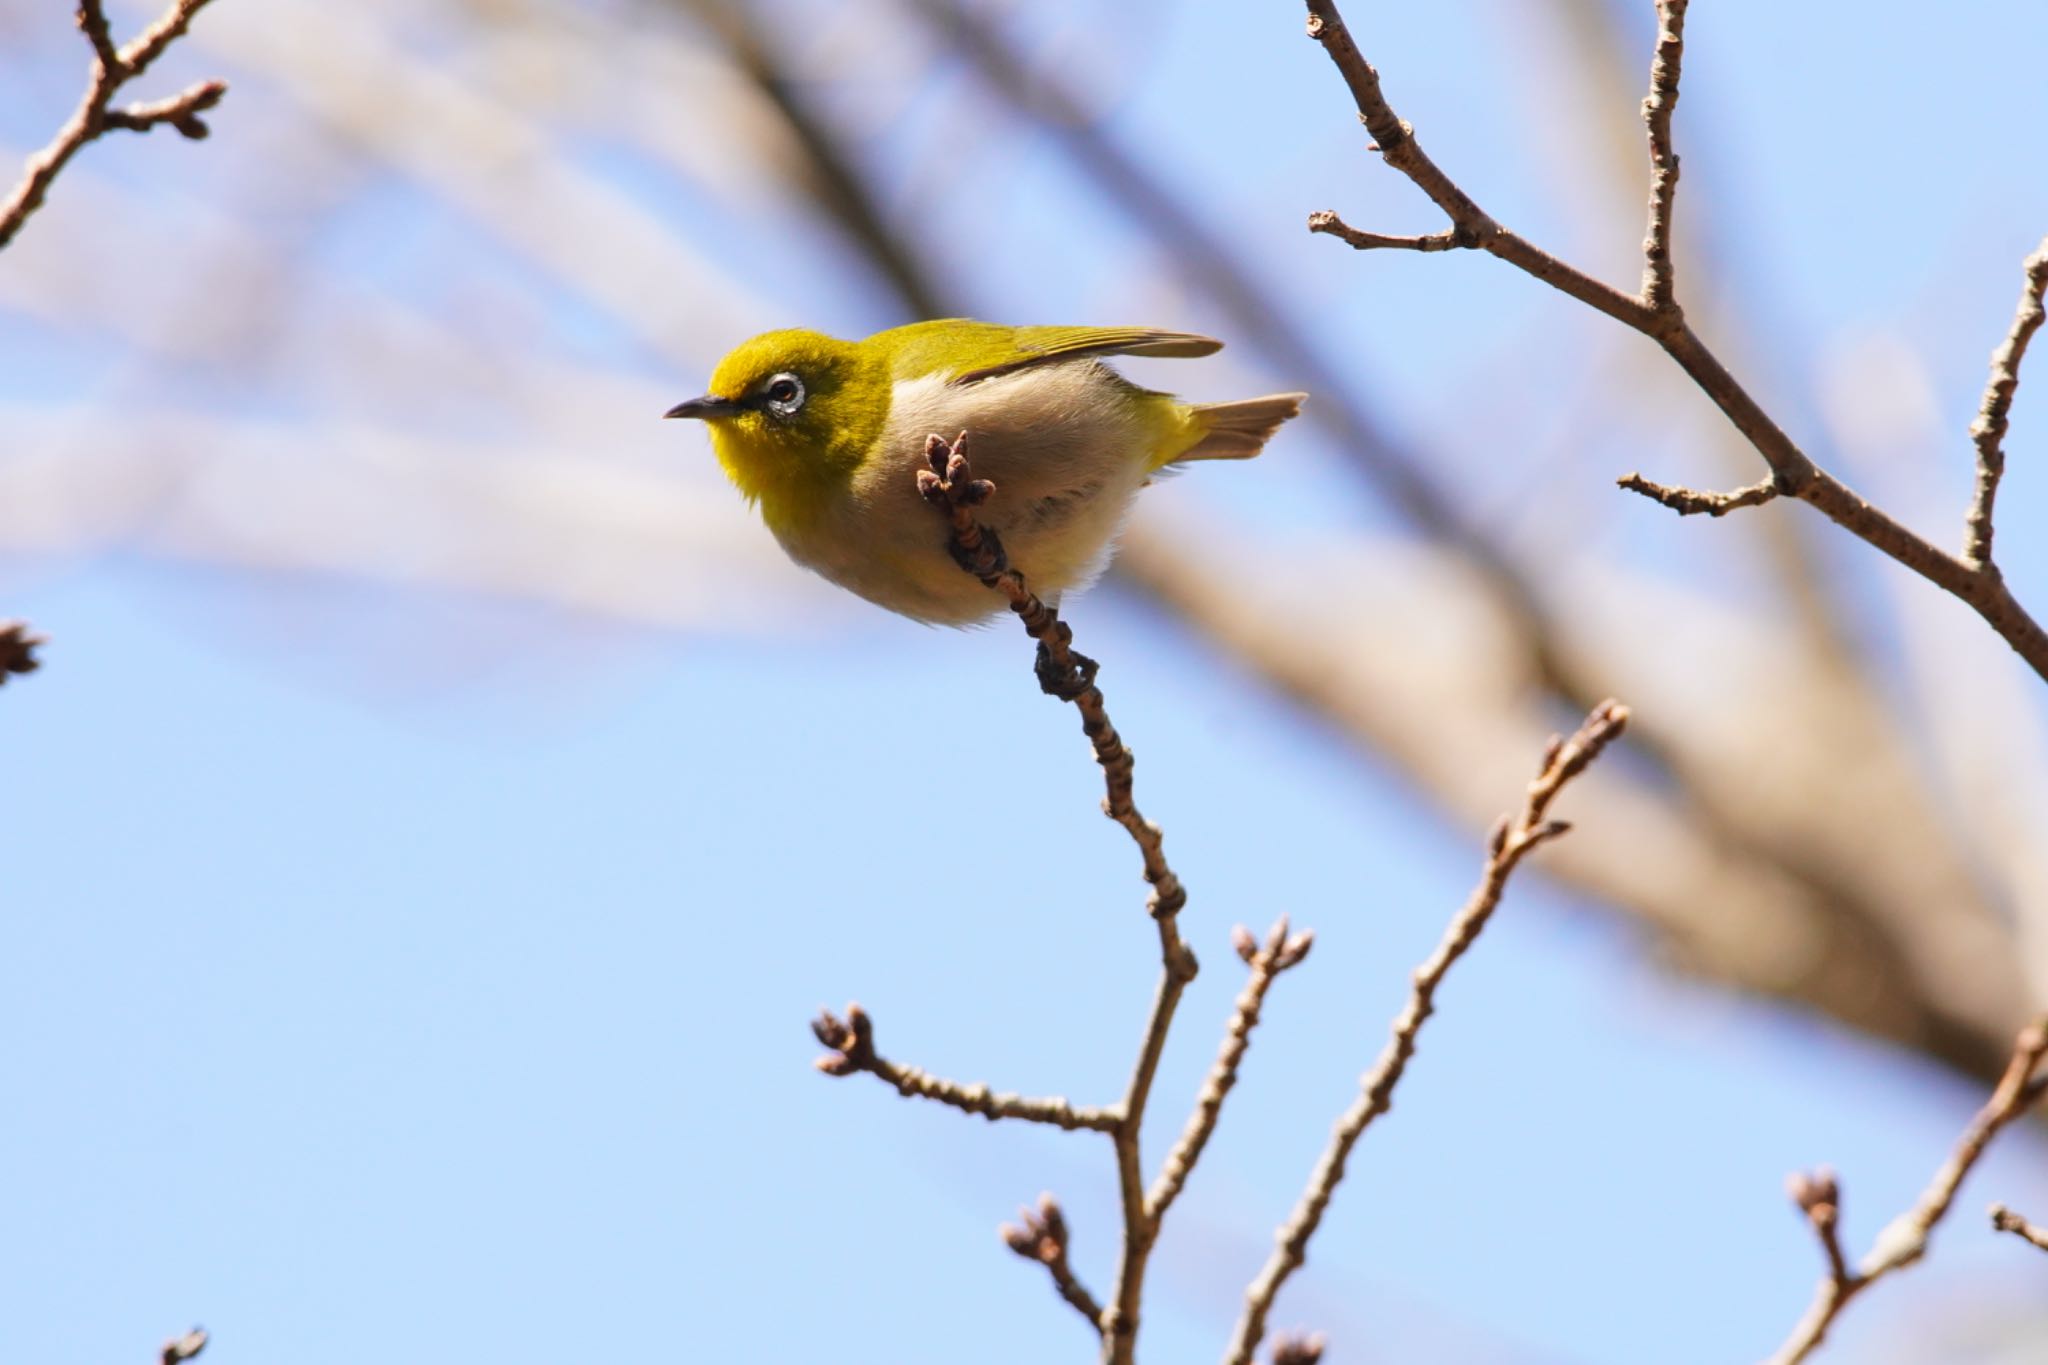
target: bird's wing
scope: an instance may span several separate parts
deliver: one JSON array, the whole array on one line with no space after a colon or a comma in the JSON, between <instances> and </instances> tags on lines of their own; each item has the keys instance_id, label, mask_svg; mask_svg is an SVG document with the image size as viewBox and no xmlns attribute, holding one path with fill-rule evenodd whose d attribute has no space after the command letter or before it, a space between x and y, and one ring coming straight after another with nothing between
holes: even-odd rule
<instances>
[{"instance_id":1,"label":"bird's wing","mask_svg":"<svg viewBox=\"0 0 2048 1365\"><path fill-rule=\"evenodd\" d=\"M949 384L966 385L1040 365L1113 354L1177 358L1203 357L1222 349L1221 341L1201 335L1134 327L1001 326L961 319L919 324L899 330L906 334L899 356L905 369L919 374L950 370Z\"/></svg>"}]
</instances>

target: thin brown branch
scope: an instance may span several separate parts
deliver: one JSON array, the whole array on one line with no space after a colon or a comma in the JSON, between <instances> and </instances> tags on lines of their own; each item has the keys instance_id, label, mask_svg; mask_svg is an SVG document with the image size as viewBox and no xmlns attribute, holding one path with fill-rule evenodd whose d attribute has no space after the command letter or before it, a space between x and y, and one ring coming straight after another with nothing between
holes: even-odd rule
<instances>
[{"instance_id":1,"label":"thin brown branch","mask_svg":"<svg viewBox=\"0 0 2048 1365\"><path fill-rule=\"evenodd\" d=\"M1340 15L1336 0L1307 0L1308 28L1342 75L1379 154L1433 200L1472 246L1484 250L1655 341L1716 405L1768 465L1779 491L1808 502L1845 529L1970 606L2044 681L2048 681L2048 632L2017 602L1990 563L1974 564L1950 554L1878 509L1810 459L1749 394L1684 320L1677 302L1658 308L1648 296L1630 296L1574 268L1497 223L1424 153L1410 126L1395 114L1381 91L1378 73L1364 58ZM1678 69L1675 59L1665 69L1675 101Z\"/></svg>"},{"instance_id":2,"label":"thin brown branch","mask_svg":"<svg viewBox=\"0 0 2048 1365\"><path fill-rule=\"evenodd\" d=\"M1991 1223L1995 1230L2014 1234L2039 1249L2048 1252L2048 1232L2035 1225L2027 1218L2001 1203L1993 1203L1989 1211Z\"/></svg>"},{"instance_id":3,"label":"thin brown branch","mask_svg":"<svg viewBox=\"0 0 2048 1365\"><path fill-rule=\"evenodd\" d=\"M894 1087L901 1095L931 1100L991 1120L1014 1119L1051 1125L1069 1131L1080 1129L1114 1133L1121 1127L1117 1112L1105 1109L1073 1106L1063 1098L1030 1098L1011 1093L995 1092L982 1083L962 1084L883 1058L875 1050L872 1018L857 1004L849 1004L844 1020L825 1009L812 1024L814 1035L831 1051L816 1060L816 1067L830 1076L870 1073Z\"/></svg>"},{"instance_id":4,"label":"thin brown branch","mask_svg":"<svg viewBox=\"0 0 2048 1365\"><path fill-rule=\"evenodd\" d=\"M1681 163L1673 147L1671 124L1678 98L1684 41L1683 32L1688 0L1658 0L1659 33L1651 70L1650 88L1642 106L1652 167L1641 296L1646 305L1658 314L1676 311L1672 249L1673 210Z\"/></svg>"},{"instance_id":5,"label":"thin brown branch","mask_svg":"<svg viewBox=\"0 0 2048 1365\"><path fill-rule=\"evenodd\" d=\"M999 1229L999 1235L1006 1245L1019 1256L1045 1265L1058 1294L1086 1319L1100 1337L1102 1333L1102 1307L1073 1272L1068 1258L1069 1234L1061 1207L1050 1193L1043 1193L1036 1207L1020 1209L1020 1224L1004 1224Z\"/></svg>"},{"instance_id":6,"label":"thin brown branch","mask_svg":"<svg viewBox=\"0 0 2048 1365\"><path fill-rule=\"evenodd\" d=\"M115 48L101 0L80 0L77 22L94 52L87 88L76 109L51 142L27 161L22 178L0 205L0 248L4 248L43 201L60 171L81 148L110 129L143 131L166 122L190 138L204 138L207 130L198 113L217 104L226 87L219 80L200 83L169 99L113 110L111 101L125 84L143 74L171 43L185 32L192 18L209 0L178 0L148 29L125 47Z\"/></svg>"},{"instance_id":7,"label":"thin brown branch","mask_svg":"<svg viewBox=\"0 0 2048 1365\"><path fill-rule=\"evenodd\" d=\"M31 633L26 622L18 621L0 621L0 686L4 684L9 677L32 672L40 667L40 661L35 654L36 648L45 642L44 637Z\"/></svg>"},{"instance_id":8,"label":"thin brown branch","mask_svg":"<svg viewBox=\"0 0 2048 1365\"><path fill-rule=\"evenodd\" d=\"M1791 1192L1823 1239L1829 1260L1829 1273L1820 1283L1809 1307L1769 1365L1799 1365L1821 1345L1837 1317L1852 1299L1883 1277L1923 1259L1932 1231L1949 1210L1962 1183L1998 1132L2028 1110L2048 1088L2035 1074L2048 1050L2048 1018L2036 1021L2017 1036L2009 1064L1989 1100L1971 1119L1949 1156L1914 1203L1881 1231L1853 1272L1846 1268L1832 1229L1839 1210L1839 1190L1831 1172L1787 1182ZM1826 1227L1815 1208L1826 1208Z\"/></svg>"},{"instance_id":9,"label":"thin brown branch","mask_svg":"<svg viewBox=\"0 0 2048 1365\"><path fill-rule=\"evenodd\" d=\"M1965 563L1986 570L1992 563L1994 500L2006 466L2003 445L2024 354L2031 339L2044 320L2043 294L2048 287L2048 236L2023 263L2024 281L2011 329L1992 356L1988 383L1970 433L1977 452L1975 488L1966 520Z\"/></svg>"},{"instance_id":10,"label":"thin brown branch","mask_svg":"<svg viewBox=\"0 0 2048 1365\"><path fill-rule=\"evenodd\" d=\"M203 1351L209 1340L209 1335L202 1327L195 1327L191 1331L165 1343L160 1353L160 1365L180 1365L195 1358Z\"/></svg>"},{"instance_id":11,"label":"thin brown branch","mask_svg":"<svg viewBox=\"0 0 2048 1365\"><path fill-rule=\"evenodd\" d=\"M103 113L103 124L106 128L145 132L167 123L188 139L199 140L209 136L210 130L198 114L217 105L226 92L226 83L217 79L197 83L176 95L158 101L138 103Z\"/></svg>"},{"instance_id":12,"label":"thin brown branch","mask_svg":"<svg viewBox=\"0 0 2048 1365\"><path fill-rule=\"evenodd\" d=\"M1856 1277L1849 1267L1840 1239L1840 1213L1841 1205L1839 1181L1831 1168L1823 1166L1810 1173L1797 1173L1787 1179L1787 1194L1806 1216L1816 1235L1827 1263L1829 1280L1838 1293L1847 1293Z\"/></svg>"},{"instance_id":13,"label":"thin brown branch","mask_svg":"<svg viewBox=\"0 0 2048 1365\"><path fill-rule=\"evenodd\" d=\"M1309 232L1335 236L1358 250L1381 249L1400 249L1428 253L1448 250L1474 245L1454 229L1421 236L1391 236L1363 231L1347 224L1333 210L1321 210L1308 215Z\"/></svg>"},{"instance_id":14,"label":"thin brown branch","mask_svg":"<svg viewBox=\"0 0 2048 1365\"><path fill-rule=\"evenodd\" d=\"M1652 499L1684 516L1703 513L1716 518L1736 509L1760 505L1777 497L1781 491L1772 478L1767 478L1728 493L1695 490L1681 486L1659 484L1633 471L1617 480L1618 486Z\"/></svg>"},{"instance_id":15,"label":"thin brown branch","mask_svg":"<svg viewBox=\"0 0 2048 1365\"><path fill-rule=\"evenodd\" d=\"M1314 944L1310 930L1290 936L1288 918L1283 914L1260 943L1241 925L1233 933L1234 948L1249 968L1246 983L1236 1001L1222 1045L1201 1086L1192 1113L1146 1197L1145 1206L1154 1236L1167 1210L1180 1193L1218 1123L1223 1104L1234 1084L1269 987L1278 975L1302 962Z\"/></svg>"},{"instance_id":16,"label":"thin brown branch","mask_svg":"<svg viewBox=\"0 0 2048 1365\"><path fill-rule=\"evenodd\" d=\"M1563 787L1582 772L1627 725L1628 708L1610 700L1595 708L1569 740L1553 738L1517 816L1503 815L1493 830L1479 884L1451 922L1435 950L1415 972L1408 1000L1392 1026L1390 1039L1372 1068L1362 1077L1359 1094L1336 1122L1332 1138L1315 1166L1303 1196L1276 1235L1276 1248L1247 1290L1245 1305L1224 1358L1226 1365L1252 1365L1275 1298L1288 1277L1305 1262L1308 1246L1343 1176L1350 1153L1373 1120L1390 1109L1394 1093L1415 1051L1420 1028L1433 1012L1436 993L1449 970L1475 942L1499 904L1511 874L1528 853L1569 830L1568 824L1547 818L1548 809Z\"/></svg>"},{"instance_id":17,"label":"thin brown branch","mask_svg":"<svg viewBox=\"0 0 2048 1365\"><path fill-rule=\"evenodd\" d=\"M1125 828L1140 852L1146 880L1154 887L1147 905L1158 929L1162 971L1113 1133L1124 1228L1114 1299L1105 1311L1102 1360L1107 1365L1130 1365L1134 1353L1144 1274L1158 1227L1148 1215L1138 1140L1157 1068L1178 1002L1198 969L1196 958L1180 936L1176 918L1186 901L1186 891L1164 857L1162 831L1136 808L1133 792L1134 759L1110 721L1096 681L1097 663L1071 648L1071 629L1029 589L1023 574L1010 565L996 532L980 523L973 512L997 492L993 483L975 478L964 452L966 432L950 443L936 434L927 437L927 469L918 470L918 487L925 498L947 514L951 528L949 549L958 564L1004 598L1039 647L1037 671L1041 689L1076 706L1105 778L1104 813Z\"/></svg>"}]
</instances>

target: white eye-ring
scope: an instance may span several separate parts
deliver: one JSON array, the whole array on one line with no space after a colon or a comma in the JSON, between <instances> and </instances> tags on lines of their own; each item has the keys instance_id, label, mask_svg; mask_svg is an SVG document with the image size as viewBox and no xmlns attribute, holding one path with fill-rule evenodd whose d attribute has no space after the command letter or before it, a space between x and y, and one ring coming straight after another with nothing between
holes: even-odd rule
<instances>
[{"instance_id":1,"label":"white eye-ring","mask_svg":"<svg viewBox=\"0 0 2048 1365\"><path fill-rule=\"evenodd\" d=\"M793 373L783 372L772 376L762 388L763 405L768 412L782 418L793 417L802 407L806 397L805 389L801 380Z\"/></svg>"}]
</instances>

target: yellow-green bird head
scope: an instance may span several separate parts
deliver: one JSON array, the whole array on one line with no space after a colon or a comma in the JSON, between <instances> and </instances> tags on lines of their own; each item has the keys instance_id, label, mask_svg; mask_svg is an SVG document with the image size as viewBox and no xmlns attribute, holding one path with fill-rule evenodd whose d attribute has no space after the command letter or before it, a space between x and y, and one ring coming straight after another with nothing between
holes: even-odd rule
<instances>
[{"instance_id":1,"label":"yellow-green bird head","mask_svg":"<svg viewBox=\"0 0 2048 1365\"><path fill-rule=\"evenodd\" d=\"M714 449L727 475L750 501L760 502L768 517L798 516L849 481L881 433L889 411L891 381L885 352L799 328L757 335L728 354L715 369L706 395L672 407L665 416L700 418L711 426Z\"/></svg>"},{"instance_id":2,"label":"yellow-green bird head","mask_svg":"<svg viewBox=\"0 0 2048 1365\"><path fill-rule=\"evenodd\" d=\"M716 365L707 394L677 405L665 415L705 420L720 464L793 558L856 593L915 619L961 624L988 617L1004 604L946 555L947 524L918 496L916 478L928 435L967 433L976 474L996 484L996 497L982 512L1042 596L1085 584L1101 567L1132 495L1158 472L1186 460L1248 458L1298 409L1302 394L1197 406L1131 384L1101 361L1116 354L1194 358L1221 348L1212 338L1145 328L1011 327L953 318L909 325L850 342L799 329L769 332L742 344Z\"/></svg>"}]
</instances>

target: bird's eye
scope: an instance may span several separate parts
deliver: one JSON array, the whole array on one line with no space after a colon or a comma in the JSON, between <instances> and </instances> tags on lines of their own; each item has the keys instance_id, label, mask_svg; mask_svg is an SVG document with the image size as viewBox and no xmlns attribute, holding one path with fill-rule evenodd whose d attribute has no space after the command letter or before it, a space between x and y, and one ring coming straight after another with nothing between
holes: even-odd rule
<instances>
[{"instance_id":1,"label":"bird's eye","mask_svg":"<svg viewBox=\"0 0 2048 1365\"><path fill-rule=\"evenodd\" d=\"M803 384L794 374L784 373L773 376L762 391L766 407L772 412L781 416L791 416L802 406L805 396Z\"/></svg>"}]
</instances>

